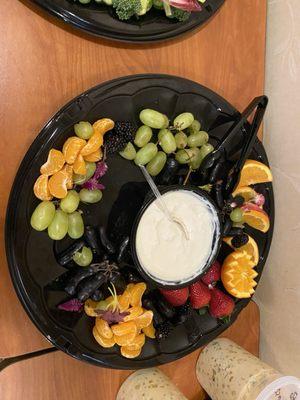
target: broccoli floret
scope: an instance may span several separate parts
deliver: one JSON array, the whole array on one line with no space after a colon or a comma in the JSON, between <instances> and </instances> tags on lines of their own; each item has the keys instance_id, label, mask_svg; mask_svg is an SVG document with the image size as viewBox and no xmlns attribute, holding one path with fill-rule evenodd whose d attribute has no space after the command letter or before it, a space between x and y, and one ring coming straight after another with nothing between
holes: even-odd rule
<instances>
[{"instance_id":1,"label":"broccoli floret","mask_svg":"<svg viewBox=\"0 0 300 400\"><path fill-rule=\"evenodd\" d=\"M116 12L120 20L127 20L129 19L140 12L142 7L141 5L141 1L139 0L114 0L112 1L112 5L116 10Z\"/></svg>"},{"instance_id":2,"label":"broccoli floret","mask_svg":"<svg viewBox=\"0 0 300 400\"><path fill-rule=\"evenodd\" d=\"M174 7L172 7L172 16L170 16L170 18L174 18L181 22L183 22L190 18L191 13L187 11L182 10Z\"/></svg>"}]
</instances>

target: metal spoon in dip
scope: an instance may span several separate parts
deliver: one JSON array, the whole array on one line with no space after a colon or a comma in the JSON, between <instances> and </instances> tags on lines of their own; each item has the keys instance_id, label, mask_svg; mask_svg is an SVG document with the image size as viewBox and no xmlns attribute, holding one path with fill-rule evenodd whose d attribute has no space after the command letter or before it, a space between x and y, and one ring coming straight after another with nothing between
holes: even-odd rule
<instances>
[{"instance_id":1,"label":"metal spoon in dip","mask_svg":"<svg viewBox=\"0 0 300 400\"><path fill-rule=\"evenodd\" d=\"M145 178L151 189L158 201L159 206L164 213L170 221L176 223L180 228L184 234L186 240L190 240L190 236L187 228L183 221L175 216L175 215L170 213L169 209L167 207L165 202L154 181L150 175L144 165L139 165L140 168Z\"/></svg>"}]
</instances>

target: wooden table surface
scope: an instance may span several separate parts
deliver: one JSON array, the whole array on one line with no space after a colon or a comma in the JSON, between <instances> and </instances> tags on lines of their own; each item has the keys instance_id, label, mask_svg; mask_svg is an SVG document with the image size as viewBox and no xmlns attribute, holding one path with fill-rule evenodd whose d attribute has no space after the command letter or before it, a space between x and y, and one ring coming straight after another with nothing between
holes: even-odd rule
<instances>
[{"instance_id":1,"label":"wooden table surface","mask_svg":"<svg viewBox=\"0 0 300 400\"><path fill-rule=\"evenodd\" d=\"M80 400L84 399L107 400L114 400L120 385L132 371L112 370L91 366L73 359L61 352L57 352L17 363L5 369L0 375L0 399L5 400L52 400L56 399L63 400ZM258 355L259 333L259 316L258 307L252 301L241 313L236 321L222 336L229 338L237 343L253 354ZM200 349L177 361L160 367L172 380L189 400L202 400L203 392L196 379L195 368Z\"/></svg>"},{"instance_id":2,"label":"wooden table surface","mask_svg":"<svg viewBox=\"0 0 300 400\"><path fill-rule=\"evenodd\" d=\"M75 96L94 85L119 76L140 73L165 73L186 77L209 87L219 93L241 111L253 97L263 93L266 14L266 0L227 0L218 14L202 29L189 35L171 42L149 45L120 44L91 37L76 31L42 12L26 0L2 0L0 18L0 82L1 104L0 111L1 119L0 174L1 178L0 207L1 226L4 226L5 212L10 188L19 165L29 146L45 123L58 109ZM48 343L31 323L15 295L7 268L4 246L4 233L2 228L0 242L0 357L12 356L48 347Z\"/></svg>"}]
</instances>

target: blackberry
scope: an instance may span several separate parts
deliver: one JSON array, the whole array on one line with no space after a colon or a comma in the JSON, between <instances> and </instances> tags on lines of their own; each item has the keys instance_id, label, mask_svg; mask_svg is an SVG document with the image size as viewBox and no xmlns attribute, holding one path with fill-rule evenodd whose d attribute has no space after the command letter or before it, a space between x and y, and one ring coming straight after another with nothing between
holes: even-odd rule
<instances>
[{"instance_id":1,"label":"blackberry","mask_svg":"<svg viewBox=\"0 0 300 400\"><path fill-rule=\"evenodd\" d=\"M155 335L157 340L162 340L166 339L169 335L171 331L171 326L169 322L167 321L161 323L155 327L156 332Z\"/></svg>"},{"instance_id":2,"label":"blackberry","mask_svg":"<svg viewBox=\"0 0 300 400\"><path fill-rule=\"evenodd\" d=\"M106 134L104 138L104 143L106 150L106 154L113 154L120 151L124 149L128 142L133 142L134 138L134 127L132 123L128 121L116 121L115 124L114 129Z\"/></svg>"},{"instance_id":3,"label":"blackberry","mask_svg":"<svg viewBox=\"0 0 300 400\"><path fill-rule=\"evenodd\" d=\"M244 204L245 200L243 196L239 195L238 195L233 198L232 203L234 203L234 205L232 204L233 207L240 207Z\"/></svg>"},{"instance_id":4,"label":"blackberry","mask_svg":"<svg viewBox=\"0 0 300 400\"><path fill-rule=\"evenodd\" d=\"M238 248L246 244L249 240L249 238L247 234L241 234L243 235L238 235L234 236L231 243L236 248Z\"/></svg>"},{"instance_id":5,"label":"blackberry","mask_svg":"<svg viewBox=\"0 0 300 400\"><path fill-rule=\"evenodd\" d=\"M189 303L188 302L182 306L176 307L176 314L174 318L172 319L172 323L175 325L180 325L186 322L186 320L190 317L192 313L192 309Z\"/></svg>"}]
</instances>

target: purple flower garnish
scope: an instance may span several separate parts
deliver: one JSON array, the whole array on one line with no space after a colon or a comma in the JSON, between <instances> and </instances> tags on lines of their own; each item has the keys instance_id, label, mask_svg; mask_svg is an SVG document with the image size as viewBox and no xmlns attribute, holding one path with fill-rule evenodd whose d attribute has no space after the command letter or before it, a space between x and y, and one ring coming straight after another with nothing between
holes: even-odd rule
<instances>
[{"instance_id":1,"label":"purple flower garnish","mask_svg":"<svg viewBox=\"0 0 300 400\"><path fill-rule=\"evenodd\" d=\"M170 0L169 3L172 6L176 8L184 10L190 12L198 12L202 10L202 8L198 1L196 0Z\"/></svg>"},{"instance_id":2,"label":"purple flower garnish","mask_svg":"<svg viewBox=\"0 0 300 400\"><path fill-rule=\"evenodd\" d=\"M92 190L96 189L103 190L105 189L105 186L97 181L97 179L93 178L91 178L82 185L82 187L88 189L88 190Z\"/></svg>"},{"instance_id":3,"label":"purple flower garnish","mask_svg":"<svg viewBox=\"0 0 300 400\"><path fill-rule=\"evenodd\" d=\"M96 169L93 176L81 186L89 190L93 190L95 189L104 190L105 188L105 186L99 182L98 183L98 179L104 176L108 169L108 168L107 164L103 161L97 163Z\"/></svg>"},{"instance_id":4,"label":"purple flower garnish","mask_svg":"<svg viewBox=\"0 0 300 400\"><path fill-rule=\"evenodd\" d=\"M78 299L74 298L72 299L67 301L61 304L59 304L57 308L64 311L73 312L79 312L82 310L83 306L83 305Z\"/></svg>"},{"instance_id":5,"label":"purple flower garnish","mask_svg":"<svg viewBox=\"0 0 300 400\"><path fill-rule=\"evenodd\" d=\"M124 318L128 315L129 315L129 312L124 312L120 313L120 312L116 310L117 311L105 310L107 311L101 310L97 310L97 308L96 307L95 311L99 316L109 324L113 324L121 322L123 322Z\"/></svg>"}]
</instances>

